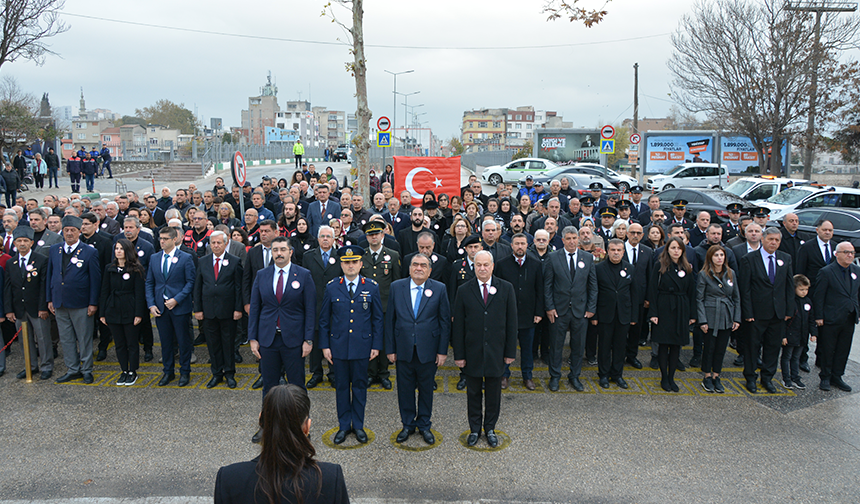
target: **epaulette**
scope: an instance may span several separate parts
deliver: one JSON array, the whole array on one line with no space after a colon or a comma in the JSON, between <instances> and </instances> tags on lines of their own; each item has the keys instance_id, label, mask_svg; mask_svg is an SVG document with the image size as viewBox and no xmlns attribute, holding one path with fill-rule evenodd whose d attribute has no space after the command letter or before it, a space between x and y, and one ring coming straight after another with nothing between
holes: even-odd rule
<instances>
[{"instance_id":1,"label":"epaulette","mask_svg":"<svg viewBox=\"0 0 860 504\"><path fill-rule=\"evenodd\" d=\"M378 282L371 278L368 278L366 279L374 285L378 285Z\"/></svg>"},{"instance_id":2,"label":"epaulette","mask_svg":"<svg viewBox=\"0 0 860 504\"><path fill-rule=\"evenodd\" d=\"M336 278L334 279L333 279L326 283L329 284L330 284L336 280L338 279Z\"/></svg>"}]
</instances>

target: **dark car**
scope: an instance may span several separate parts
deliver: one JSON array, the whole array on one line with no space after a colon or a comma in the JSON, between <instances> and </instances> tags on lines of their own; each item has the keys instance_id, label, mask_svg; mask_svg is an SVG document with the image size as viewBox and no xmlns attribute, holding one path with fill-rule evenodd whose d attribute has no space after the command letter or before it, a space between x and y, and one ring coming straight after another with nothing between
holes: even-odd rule
<instances>
[{"instance_id":1,"label":"dark car","mask_svg":"<svg viewBox=\"0 0 860 504\"><path fill-rule=\"evenodd\" d=\"M860 209L825 207L818 207L814 208L805 208L794 211L799 220L798 231L802 240L813 240L817 238L816 228L822 221L828 220L832 223L834 228L833 241L838 244L844 241L850 242L854 247L856 251L860 251ZM855 263L860 264L860 259L855 257ZM777 224L782 225L782 219L778 219Z\"/></svg>"},{"instance_id":2,"label":"dark car","mask_svg":"<svg viewBox=\"0 0 860 504\"><path fill-rule=\"evenodd\" d=\"M347 161L349 152L349 146L345 144L341 144L336 148L332 154L332 158L333 162L342 161Z\"/></svg>"},{"instance_id":3,"label":"dark car","mask_svg":"<svg viewBox=\"0 0 860 504\"><path fill-rule=\"evenodd\" d=\"M619 188L619 180L614 178L609 174L604 174L602 170L595 168L583 166L570 165L566 166L560 166L553 169L532 175L534 181L539 181L547 185L552 180L558 180L560 176L565 174L578 175L587 175L601 178L610 182L615 188ZM525 177L519 180L521 185L525 182Z\"/></svg>"},{"instance_id":4,"label":"dark car","mask_svg":"<svg viewBox=\"0 0 860 504\"><path fill-rule=\"evenodd\" d=\"M667 220L671 215L672 201L683 199L688 202L686 209L686 218L695 222L698 213L703 210L707 210L711 215L711 223L726 223L729 219L726 207L732 203L739 203L743 205L743 211L749 211L757 206L729 192L718 189L698 189L672 188L657 193L660 199L661 207L667 215Z\"/></svg>"}]
</instances>

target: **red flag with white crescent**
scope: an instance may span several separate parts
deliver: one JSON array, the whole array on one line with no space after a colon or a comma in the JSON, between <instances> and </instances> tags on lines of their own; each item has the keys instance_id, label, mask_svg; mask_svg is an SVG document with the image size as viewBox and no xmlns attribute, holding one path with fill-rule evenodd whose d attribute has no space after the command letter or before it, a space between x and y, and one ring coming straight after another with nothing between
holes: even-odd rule
<instances>
[{"instance_id":1,"label":"red flag with white crescent","mask_svg":"<svg viewBox=\"0 0 860 504\"><path fill-rule=\"evenodd\" d=\"M444 193L451 197L455 195L459 195L461 178L461 170L460 157L416 157L394 156L394 193L397 197L403 190L407 190L412 194L412 205L421 205L425 191L432 190L438 198L439 194Z\"/></svg>"}]
</instances>

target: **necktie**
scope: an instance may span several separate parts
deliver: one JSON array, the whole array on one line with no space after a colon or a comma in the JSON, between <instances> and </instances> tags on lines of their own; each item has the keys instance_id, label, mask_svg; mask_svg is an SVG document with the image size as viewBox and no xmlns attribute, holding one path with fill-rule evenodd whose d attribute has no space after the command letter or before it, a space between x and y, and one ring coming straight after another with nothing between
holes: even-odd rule
<instances>
[{"instance_id":1,"label":"necktie","mask_svg":"<svg viewBox=\"0 0 860 504\"><path fill-rule=\"evenodd\" d=\"M569 253L569 262L571 279L571 283L573 284L576 274L575 253Z\"/></svg>"},{"instance_id":2,"label":"necktie","mask_svg":"<svg viewBox=\"0 0 860 504\"><path fill-rule=\"evenodd\" d=\"M349 282L349 292L350 298L353 298L354 296L354 284L351 282Z\"/></svg>"},{"instance_id":3,"label":"necktie","mask_svg":"<svg viewBox=\"0 0 860 504\"><path fill-rule=\"evenodd\" d=\"M214 274L216 282L218 279L220 268L220 258L216 258L215 261Z\"/></svg>"},{"instance_id":4,"label":"necktie","mask_svg":"<svg viewBox=\"0 0 860 504\"><path fill-rule=\"evenodd\" d=\"M5 252L10 255L11 249L11 235L7 234L4 249L5 247Z\"/></svg>"},{"instance_id":5,"label":"necktie","mask_svg":"<svg viewBox=\"0 0 860 504\"><path fill-rule=\"evenodd\" d=\"M323 202L321 205L321 216L325 217L325 205Z\"/></svg>"},{"instance_id":6,"label":"necktie","mask_svg":"<svg viewBox=\"0 0 860 504\"><path fill-rule=\"evenodd\" d=\"M284 283L284 278L283 280L284 271L279 269L279 275L277 284L276 289L276 297L278 302L280 303L282 299Z\"/></svg>"},{"instance_id":7,"label":"necktie","mask_svg":"<svg viewBox=\"0 0 860 504\"><path fill-rule=\"evenodd\" d=\"M829 242L825 244L825 253L824 260L825 258L825 263L828 264L831 262L832 258L829 248Z\"/></svg>"},{"instance_id":8,"label":"necktie","mask_svg":"<svg viewBox=\"0 0 860 504\"><path fill-rule=\"evenodd\" d=\"M775 268L773 255L770 255L769 257L768 276L771 283L774 284L775 280Z\"/></svg>"},{"instance_id":9,"label":"necktie","mask_svg":"<svg viewBox=\"0 0 860 504\"><path fill-rule=\"evenodd\" d=\"M264 247L263 249L264 259L264 267L266 267L270 264L271 258L271 254L270 249Z\"/></svg>"},{"instance_id":10,"label":"necktie","mask_svg":"<svg viewBox=\"0 0 860 504\"><path fill-rule=\"evenodd\" d=\"M19 263L19 267L23 270L21 271L26 270L26 260L23 258L22 257Z\"/></svg>"},{"instance_id":11,"label":"necktie","mask_svg":"<svg viewBox=\"0 0 860 504\"><path fill-rule=\"evenodd\" d=\"M417 286L416 289L418 291L413 304L413 315L417 318L418 313L420 304L421 296L423 292L423 286ZM485 289L484 298L486 304L486 285Z\"/></svg>"},{"instance_id":12,"label":"necktie","mask_svg":"<svg viewBox=\"0 0 860 504\"><path fill-rule=\"evenodd\" d=\"M483 301L485 305L487 304L488 300L488 288L486 283L483 283Z\"/></svg>"},{"instance_id":13,"label":"necktie","mask_svg":"<svg viewBox=\"0 0 860 504\"><path fill-rule=\"evenodd\" d=\"M638 260L637 255L637 247L633 247L632 252L633 250L633 264L636 264Z\"/></svg>"},{"instance_id":14,"label":"necktie","mask_svg":"<svg viewBox=\"0 0 860 504\"><path fill-rule=\"evenodd\" d=\"M374 263L378 262L378 252L373 252L373 261Z\"/></svg>"},{"instance_id":15,"label":"necktie","mask_svg":"<svg viewBox=\"0 0 860 504\"><path fill-rule=\"evenodd\" d=\"M324 263L328 263L329 259L329 252L325 251L322 253L323 261Z\"/></svg>"},{"instance_id":16,"label":"necktie","mask_svg":"<svg viewBox=\"0 0 860 504\"><path fill-rule=\"evenodd\" d=\"M523 261L525 261L521 258L518 258L517 261L519 266L522 267L523 265Z\"/></svg>"},{"instance_id":17,"label":"necktie","mask_svg":"<svg viewBox=\"0 0 860 504\"><path fill-rule=\"evenodd\" d=\"M163 276L166 279L168 275L169 267L170 256L168 255L164 255L163 264L162 268Z\"/></svg>"}]
</instances>

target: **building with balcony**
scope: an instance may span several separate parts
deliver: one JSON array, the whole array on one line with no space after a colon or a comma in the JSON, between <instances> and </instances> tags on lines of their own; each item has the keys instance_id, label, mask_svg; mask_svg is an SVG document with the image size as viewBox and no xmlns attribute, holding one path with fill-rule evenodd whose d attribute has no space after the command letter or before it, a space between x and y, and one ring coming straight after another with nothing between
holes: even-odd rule
<instances>
[{"instance_id":1,"label":"building with balcony","mask_svg":"<svg viewBox=\"0 0 860 504\"><path fill-rule=\"evenodd\" d=\"M481 109L463 112L461 142L467 151L489 151L506 149L506 133L507 109Z\"/></svg>"}]
</instances>

